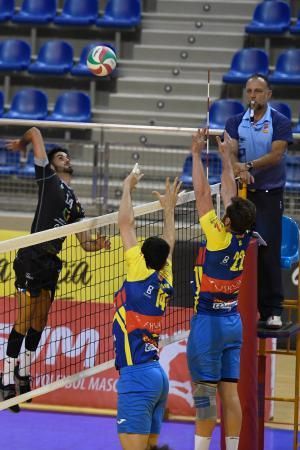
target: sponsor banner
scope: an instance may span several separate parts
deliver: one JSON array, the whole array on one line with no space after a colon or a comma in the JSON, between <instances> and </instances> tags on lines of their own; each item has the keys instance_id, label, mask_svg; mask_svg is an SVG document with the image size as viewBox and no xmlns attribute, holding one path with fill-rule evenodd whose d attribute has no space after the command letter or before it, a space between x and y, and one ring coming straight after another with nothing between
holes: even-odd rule
<instances>
[{"instance_id":1,"label":"sponsor banner","mask_svg":"<svg viewBox=\"0 0 300 450\"><path fill-rule=\"evenodd\" d=\"M110 304L102 303L70 301L59 299L53 303L48 319L47 327L45 329L32 366L32 375L34 379L34 387L40 387L55 381L62 377L76 373L104 362L113 359L112 319L114 310ZM104 409L116 409L116 385L118 378L118 372L114 369L110 369L88 378L81 379L58 390L34 399L33 403ZM193 416L192 401L192 390L186 360L186 340L168 345L161 350L160 361L170 381L170 391L168 405L171 414ZM16 301L13 296L0 302L0 315L2 323L0 323L0 366L2 367L6 349L8 336L15 318L16 308ZM178 324L181 323L184 330L188 324L192 311L188 309L174 307L170 307L162 327L171 334L179 329Z\"/></svg>"}]
</instances>

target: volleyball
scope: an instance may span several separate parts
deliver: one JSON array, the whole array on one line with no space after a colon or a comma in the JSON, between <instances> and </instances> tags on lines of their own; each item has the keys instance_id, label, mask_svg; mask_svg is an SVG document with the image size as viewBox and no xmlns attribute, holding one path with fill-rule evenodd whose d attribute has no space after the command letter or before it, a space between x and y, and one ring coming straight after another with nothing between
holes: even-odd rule
<instances>
[{"instance_id":1,"label":"volleyball","mask_svg":"<svg viewBox=\"0 0 300 450\"><path fill-rule=\"evenodd\" d=\"M91 72L93 74L100 77L104 77L110 75L116 67L117 62L117 58L115 53L111 47L105 46L97 46L92 48L89 53L87 59L87 66Z\"/></svg>"}]
</instances>

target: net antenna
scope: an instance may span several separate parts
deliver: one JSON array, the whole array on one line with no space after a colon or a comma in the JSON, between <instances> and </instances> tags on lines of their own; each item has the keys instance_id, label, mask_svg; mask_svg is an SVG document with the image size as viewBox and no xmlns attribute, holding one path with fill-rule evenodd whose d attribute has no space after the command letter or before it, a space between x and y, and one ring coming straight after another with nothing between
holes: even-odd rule
<instances>
[{"instance_id":1,"label":"net antenna","mask_svg":"<svg viewBox=\"0 0 300 450\"><path fill-rule=\"evenodd\" d=\"M0 366L4 365L2 359L6 353L6 342L17 308L14 281L13 261L17 250L61 238L66 238L60 257L64 263L56 294L38 350L32 365L34 382L32 391L4 401L0 402L0 411L24 402L32 398L43 395L85 378L105 371L114 367L113 338L111 334L111 325L114 312L113 295L121 285L125 274L123 249L117 226L118 212L105 215L48 230L0 242L0 256L7 264L7 277L0 287ZM193 298L187 286L192 278L184 280L182 274L188 271L188 276L193 273L193 268L196 252L196 246L203 237L196 212L194 191L179 194L175 212L176 222L176 255L173 262L175 295L173 303L168 305L163 322L160 346L164 346L186 339L188 335L190 319L193 313ZM133 207L138 239L141 241L150 236L163 234L163 213L159 201ZM76 234L88 231L111 237L111 250L92 255L83 251L77 241ZM220 184L211 186L212 194L218 198Z\"/></svg>"}]
</instances>

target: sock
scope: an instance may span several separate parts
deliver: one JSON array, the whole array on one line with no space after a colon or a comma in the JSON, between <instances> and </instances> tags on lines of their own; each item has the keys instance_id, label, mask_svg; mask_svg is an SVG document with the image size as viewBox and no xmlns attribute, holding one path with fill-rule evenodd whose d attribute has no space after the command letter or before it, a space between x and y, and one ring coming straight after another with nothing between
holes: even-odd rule
<instances>
[{"instance_id":1,"label":"sock","mask_svg":"<svg viewBox=\"0 0 300 450\"><path fill-rule=\"evenodd\" d=\"M14 370L17 360L16 358L12 358L7 356L6 357L4 361L3 375L3 379L2 381L4 386L6 386L10 384L15 384L14 377Z\"/></svg>"},{"instance_id":2,"label":"sock","mask_svg":"<svg viewBox=\"0 0 300 450\"><path fill-rule=\"evenodd\" d=\"M195 435L195 445L194 450L209 450L210 443L211 441L211 437L204 437L197 435Z\"/></svg>"},{"instance_id":3,"label":"sock","mask_svg":"<svg viewBox=\"0 0 300 450\"><path fill-rule=\"evenodd\" d=\"M13 358L17 358L20 352L23 341L25 336L24 335L17 332L13 326L8 339L7 349L6 353L8 357Z\"/></svg>"},{"instance_id":4,"label":"sock","mask_svg":"<svg viewBox=\"0 0 300 450\"><path fill-rule=\"evenodd\" d=\"M238 450L239 444L239 438L238 436L234 436L228 437L228 435L225 439L226 445L226 450Z\"/></svg>"},{"instance_id":5,"label":"sock","mask_svg":"<svg viewBox=\"0 0 300 450\"><path fill-rule=\"evenodd\" d=\"M31 362L35 353L25 349L25 351L19 354L19 375L22 377L31 375L30 374L30 370Z\"/></svg>"},{"instance_id":6,"label":"sock","mask_svg":"<svg viewBox=\"0 0 300 450\"><path fill-rule=\"evenodd\" d=\"M26 350L28 350L32 352L35 352L41 339L42 331L38 331L30 327L27 333L25 341L25 346Z\"/></svg>"}]
</instances>

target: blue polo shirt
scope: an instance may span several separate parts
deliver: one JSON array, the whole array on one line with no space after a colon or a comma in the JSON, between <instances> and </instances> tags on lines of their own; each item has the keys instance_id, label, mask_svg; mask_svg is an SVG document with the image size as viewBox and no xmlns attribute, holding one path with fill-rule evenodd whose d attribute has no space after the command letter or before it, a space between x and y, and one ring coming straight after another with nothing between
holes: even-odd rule
<instances>
[{"instance_id":1,"label":"blue polo shirt","mask_svg":"<svg viewBox=\"0 0 300 450\"><path fill-rule=\"evenodd\" d=\"M267 109L264 115L257 123L251 125L250 118L250 110L232 117L227 120L225 128L230 136L238 141L238 158L240 162L248 162L260 158L271 151L272 142L277 140L286 141L287 145L293 142L291 123L289 119L268 105ZM255 169L251 172L254 176L255 182L247 187L251 189L256 189L269 190L284 187L286 179L286 156L285 154L279 163L270 167L263 169Z\"/></svg>"}]
</instances>

